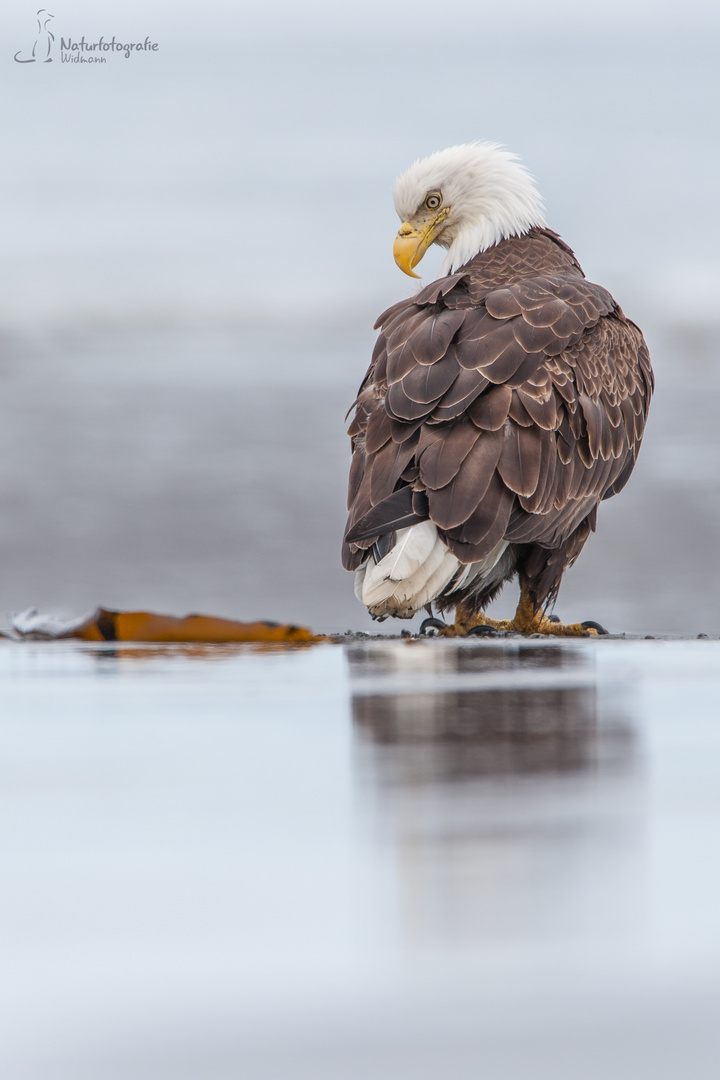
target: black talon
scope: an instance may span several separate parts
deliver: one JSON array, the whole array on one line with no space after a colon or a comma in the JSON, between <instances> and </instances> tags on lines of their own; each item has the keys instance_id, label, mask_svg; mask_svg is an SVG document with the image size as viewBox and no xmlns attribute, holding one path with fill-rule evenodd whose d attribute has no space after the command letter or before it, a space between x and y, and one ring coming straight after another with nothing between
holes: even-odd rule
<instances>
[{"instance_id":1,"label":"black talon","mask_svg":"<svg viewBox=\"0 0 720 1080\"><path fill-rule=\"evenodd\" d=\"M443 621L434 617L431 617L424 619L420 626L418 633L421 636L427 636L426 631L430 629L437 629L438 631L447 627L447 624Z\"/></svg>"},{"instance_id":2,"label":"black talon","mask_svg":"<svg viewBox=\"0 0 720 1080\"><path fill-rule=\"evenodd\" d=\"M464 636L466 637L473 636L483 637L488 636L499 636L499 632L492 626L484 624L480 624L469 629Z\"/></svg>"},{"instance_id":3,"label":"black talon","mask_svg":"<svg viewBox=\"0 0 720 1080\"><path fill-rule=\"evenodd\" d=\"M596 621L588 620L581 623L582 628L587 630L589 629L593 629L601 636L609 636L609 631Z\"/></svg>"},{"instance_id":4,"label":"black talon","mask_svg":"<svg viewBox=\"0 0 720 1080\"><path fill-rule=\"evenodd\" d=\"M559 623L561 622L560 617L554 614L551 614L547 616L548 621L549 621L553 623Z\"/></svg>"}]
</instances>

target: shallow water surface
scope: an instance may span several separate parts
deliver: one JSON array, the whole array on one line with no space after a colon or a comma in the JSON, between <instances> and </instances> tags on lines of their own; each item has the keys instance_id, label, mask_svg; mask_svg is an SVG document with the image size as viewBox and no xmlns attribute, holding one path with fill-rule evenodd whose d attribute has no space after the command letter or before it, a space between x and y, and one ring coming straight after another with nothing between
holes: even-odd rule
<instances>
[{"instance_id":1,"label":"shallow water surface","mask_svg":"<svg viewBox=\"0 0 720 1080\"><path fill-rule=\"evenodd\" d=\"M720 936L717 929L720 735L720 641L413 642L366 639L343 646L296 648L3 644L0 650L0 935L0 1072L15 1078L278 1078L569 1078L713 1077L717 1074Z\"/></svg>"}]
</instances>

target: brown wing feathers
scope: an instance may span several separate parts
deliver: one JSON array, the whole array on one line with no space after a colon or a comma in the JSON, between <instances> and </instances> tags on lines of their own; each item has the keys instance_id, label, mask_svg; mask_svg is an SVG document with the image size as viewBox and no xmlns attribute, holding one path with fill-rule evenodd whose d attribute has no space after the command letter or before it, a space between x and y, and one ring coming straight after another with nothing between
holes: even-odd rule
<instances>
[{"instance_id":1,"label":"brown wing feathers","mask_svg":"<svg viewBox=\"0 0 720 1080\"><path fill-rule=\"evenodd\" d=\"M500 539L555 547L565 542L603 497L620 489L631 471L643 431L652 384L649 359L639 330L623 316L607 291L585 280L570 251L548 231L535 230L527 236L504 242L473 260L464 270L427 286L415 298L395 305L380 317L381 331L350 429L354 452L348 499L350 514L344 550L344 565L354 569L377 536L430 516L463 563L482 558Z\"/></svg>"}]
</instances>

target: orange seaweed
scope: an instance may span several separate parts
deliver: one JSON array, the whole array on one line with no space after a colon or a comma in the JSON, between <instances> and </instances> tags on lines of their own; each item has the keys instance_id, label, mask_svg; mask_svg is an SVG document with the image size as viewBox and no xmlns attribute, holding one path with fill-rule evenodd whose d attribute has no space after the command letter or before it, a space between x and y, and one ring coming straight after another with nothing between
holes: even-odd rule
<instances>
[{"instance_id":1,"label":"orange seaweed","mask_svg":"<svg viewBox=\"0 0 720 1080\"><path fill-rule=\"evenodd\" d=\"M51 638L70 638L93 642L114 641L215 644L260 642L271 643L311 643L324 639L305 627L267 621L245 622L197 614L180 617L140 611L128 612L99 608L86 619L70 623L66 629L58 629L51 633L36 632L27 636Z\"/></svg>"}]
</instances>

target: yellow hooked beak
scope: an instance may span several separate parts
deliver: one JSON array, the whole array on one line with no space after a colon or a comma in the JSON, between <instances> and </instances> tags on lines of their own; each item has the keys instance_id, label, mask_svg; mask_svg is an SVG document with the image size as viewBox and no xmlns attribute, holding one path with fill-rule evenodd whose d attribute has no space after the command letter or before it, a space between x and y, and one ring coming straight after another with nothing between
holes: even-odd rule
<instances>
[{"instance_id":1,"label":"yellow hooked beak","mask_svg":"<svg viewBox=\"0 0 720 1080\"><path fill-rule=\"evenodd\" d=\"M420 262L428 247L433 243L450 211L450 207L444 207L429 221L418 222L418 228L409 222L403 222L393 243L393 254L396 263L401 270L408 275L415 278L420 277L413 272L413 268Z\"/></svg>"}]
</instances>

